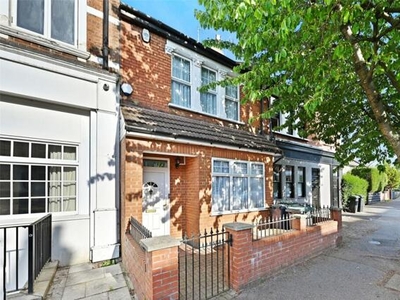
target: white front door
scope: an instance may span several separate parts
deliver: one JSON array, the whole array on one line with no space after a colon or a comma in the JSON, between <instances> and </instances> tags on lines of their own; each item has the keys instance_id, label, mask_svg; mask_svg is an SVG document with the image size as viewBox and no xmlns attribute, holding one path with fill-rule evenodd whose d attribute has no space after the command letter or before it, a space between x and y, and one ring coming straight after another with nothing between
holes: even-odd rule
<instances>
[{"instance_id":1,"label":"white front door","mask_svg":"<svg viewBox=\"0 0 400 300\"><path fill-rule=\"evenodd\" d=\"M170 235L170 214L169 191L169 184L168 161L166 160L145 159L144 162L143 184L142 193L143 199L142 210L142 214L143 225L152 232L152 236Z\"/></svg>"}]
</instances>

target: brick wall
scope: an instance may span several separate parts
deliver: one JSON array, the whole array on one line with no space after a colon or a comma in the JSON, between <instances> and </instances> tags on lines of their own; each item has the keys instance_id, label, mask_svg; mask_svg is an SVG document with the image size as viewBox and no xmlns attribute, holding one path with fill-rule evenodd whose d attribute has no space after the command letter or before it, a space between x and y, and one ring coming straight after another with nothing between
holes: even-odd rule
<instances>
[{"instance_id":1,"label":"brick wall","mask_svg":"<svg viewBox=\"0 0 400 300\"><path fill-rule=\"evenodd\" d=\"M312 227L308 227L303 230L297 230L278 236L269 237L259 240L252 241L252 229L249 227L243 230L232 230L229 226L226 226L228 232L233 235L233 244L231 248L231 282L232 288L238 291L242 289L248 284L271 274L283 268L316 255L320 253L327 248L334 247L341 241L341 233L337 221L332 220Z\"/></svg>"},{"instance_id":2,"label":"brick wall","mask_svg":"<svg viewBox=\"0 0 400 300\"><path fill-rule=\"evenodd\" d=\"M294 223L298 229L280 236L269 237L256 241L252 241L252 225L238 222L224 225L228 232L232 234L232 245L230 249L230 286L238 292L251 283L270 275L281 269L316 255L328 248L335 247L340 242L341 232L340 226L341 220L341 212L337 211L332 214L335 219L312 227L305 227L305 222L301 222L303 218L297 218ZM139 244L127 233L124 237L126 246L122 248L123 264L135 288L138 299L178 299L179 291L179 280L186 280L183 276L179 279L178 242L168 237L159 237L143 240ZM164 245L167 238L169 246L161 247L150 251L148 245ZM198 273L195 269L195 281ZM194 291L196 296L198 291Z\"/></svg>"},{"instance_id":3,"label":"brick wall","mask_svg":"<svg viewBox=\"0 0 400 300\"><path fill-rule=\"evenodd\" d=\"M143 42L141 36L142 29L136 25L129 24L125 21L121 21L121 34L120 38L121 56L121 75L122 81L130 83L133 87L133 95L121 98L123 102L130 102L140 106L156 110L163 111L200 120L222 124L245 130L249 130L255 133L260 128L258 120L253 122L254 127L248 126L247 121L259 114L260 110L260 106L259 102L242 105L240 109L241 120L245 124L233 124L226 120L216 119L212 117L168 106L171 99L171 56L165 52L166 39L151 31L151 39L149 43Z\"/></svg>"},{"instance_id":4,"label":"brick wall","mask_svg":"<svg viewBox=\"0 0 400 300\"><path fill-rule=\"evenodd\" d=\"M150 251L145 249L143 245L136 242L129 233L123 235L125 242L125 247L122 248L122 260L124 268L128 275L135 289L136 297L140 300L147 300L154 299L159 300L166 299L171 300L179 298L179 279L178 248L176 245Z\"/></svg>"},{"instance_id":5,"label":"brick wall","mask_svg":"<svg viewBox=\"0 0 400 300\"><path fill-rule=\"evenodd\" d=\"M265 203L270 206L273 202L272 195L272 183L267 178L271 178L272 158L267 155L252 153L248 153L232 150L159 141L146 141L127 137L122 153L121 161L124 166L122 172L124 173L121 177L123 216L121 224L123 233L129 221L129 217L133 216L140 221L142 220L142 195L143 157L156 157L170 159L170 210L171 236L180 237L185 233L190 236L211 228L221 228L224 223L235 222L251 222L261 216L268 216L268 210L261 211L220 215L211 215L211 161L213 157L251 161L260 161L265 163L266 177ZM177 155L186 156L186 165L182 165L178 168L175 167L175 159ZM172 153L166 156L165 153Z\"/></svg>"}]
</instances>

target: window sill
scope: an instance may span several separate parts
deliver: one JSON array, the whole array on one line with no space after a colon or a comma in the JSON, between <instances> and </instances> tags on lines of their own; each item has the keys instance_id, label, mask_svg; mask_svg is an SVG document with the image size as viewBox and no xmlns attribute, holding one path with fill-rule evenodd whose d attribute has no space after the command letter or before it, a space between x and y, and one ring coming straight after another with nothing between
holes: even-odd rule
<instances>
[{"instance_id":1,"label":"window sill","mask_svg":"<svg viewBox=\"0 0 400 300\"><path fill-rule=\"evenodd\" d=\"M206 113L189 108L181 106L171 103L169 103L168 106L174 108L183 110L191 112L213 118L225 121L242 125L246 124L245 123L240 121L230 119Z\"/></svg>"},{"instance_id":2,"label":"window sill","mask_svg":"<svg viewBox=\"0 0 400 300\"><path fill-rule=\"evenodd\" d=\"M236 214L247 213L254 212L258 212L265 211L269 210L270 207L268 206L266 207L265 207L257 209L237 210L230 211L218 212L213 212L209 215L212 217L227 215Z\"/></svg>"},{"instance_id":3,"label":"window sill","mask_svg":"<svg viewBox=\"0 0 400 300\"><path fill-rule=\"evenodd\" d=\"M32 34L26 33L17 29L4 25L0 25L0 33L6 35L11 36L17 38L49 48L55 50L75 56L86 60L90 57L90 53L85 51L80 50L71 46L65 45L52 40L49 40L43 37Z\"/></svg>"}]
</instances>

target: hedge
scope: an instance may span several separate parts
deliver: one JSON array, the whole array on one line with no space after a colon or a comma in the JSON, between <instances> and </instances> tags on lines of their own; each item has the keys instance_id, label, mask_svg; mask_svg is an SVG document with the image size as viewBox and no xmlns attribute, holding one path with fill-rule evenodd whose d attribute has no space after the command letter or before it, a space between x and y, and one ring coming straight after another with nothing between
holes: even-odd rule
<instances>
[{"instance_id":1,"label":"hedge","mask_svg":"<svg viewBox=\"0 0 400 300\"><path fill-rule=\"evenodd\" d=\"M352 170L351 174L359 177L364 179L368 181L368 189L367 191L372 193L376 192L380 192L383 191L388 181L387 176L385 172L381 172L376 168L359 167Z\"/></svg>"},{"instance_id":2,"label":"hedge","mask_svg":"<svg viewBox=\"0 0 400 300\"><path fill-rule=\"evenodd\" d=\"M349 196L354 195L360 195L364 197L362 198L366 201L367 197L368 189L369 184L367 180L351 174L352 173L347 173L343 175L342 180L342 195L343 207L348 206L348 202Z\"/></svg>"}]
</instances>

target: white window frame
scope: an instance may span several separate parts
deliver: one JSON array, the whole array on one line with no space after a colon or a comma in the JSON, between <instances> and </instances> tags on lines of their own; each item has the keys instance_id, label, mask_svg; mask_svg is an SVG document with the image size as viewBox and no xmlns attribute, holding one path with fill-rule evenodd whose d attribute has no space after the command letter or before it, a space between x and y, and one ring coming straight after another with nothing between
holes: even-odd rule
<instances>
[{"instance_id":1,"label":"white window frame","mask_svg":"<svg viewBox=\"0 0 400 300\"><path fill-rule=\"evenodd\" d=\"M201 96L204 95L210 95L215 96L215 109L218 115L218 100L217 87L213 88L215 89L209 89L208 91L200 93L200 106L201 104ZM217 75L218 73L217 71L207 67L208 66L201 66L201 81L202 79L202 73L203 69L213 73L215 74L215 78L217 79ZM211 112L205 111L204 111L202 107L202 112L209 114L213 114ZM212 82L207 83L203 83L203 81L201 84L202 86L210 83Z\"/></svg>"},{"instance_id":2,"label":"white window frame","mask_svg":"<svg viewBox=\"0 0 400 300\"><path fill-rule=\"evenodd\" d=\"M234 160L222 158L212 158L212 172L211 203L212 207L211 212L214 215L227 214L232 213L254 211L264 210L266 208L265 199L266 192L265 189L265 164L261 162L248 161ZM224 177L229 178L229 208L224 210L218 210L218 207L213 197L214 182L214 178L218 177ZM233 186L234 178L247 178L247 208L237 209L232 209L233 203ZM262 206L256 207L252 207L253 202L251 198L252 193L251 186L251 179L253 178L262 179L262 185L261 189L262 193ZM214 165L216 161L224 162L229 164L229 173L219 172L214 172ZM242 174L234 172L234 167L235 163L243 164L247 164L247 174ZM257 165L262 166L262 174L252 174L252 165Z\"/></svg>"},{"instance_id":3,"label":"white window frame","mask_svg":"<svg viewBox=\"0 0 400 300\"><path fill-rule=\"evenodd\" d=\"M75 38L74 45L63 42L55 39L51 39L50 35L40 34L17 26L17 0L6 0L1 2L0 9L0 34L11 36L18 38L59 51L77 56L77 57L86 59L90 56L87 50L87 5L86 1L75 0ZM45 18L51 21L51 17L45 14ZM46 2L50 2L52 0L45 0Z\"/></svg>"},{"instance_id":4,"label":"white window frame","mask_svg":"<svg viewBox=\"0 0 400 300\"><path fill-rule=\"evenodd\" d=\"M235 102L237 106L237 115L235 121L239 121L240 111L240 103L239 88L237 85L236 93L236 97L234 98L226 93L226 89L230 86L226 86L228 87L225 87L225 98L224 102L225 114L226 112L226 103L227 99L229 101Z\"/></svg>"},{"instance_id":5,"label":"white window frame","mask_svg":"<svg viewBox=\"0 0 400 300\"><path fill-rule=\"evenodd\" d=\"M40 213L46 213L51 212L59 215L76 214L79 210L79 145L75 144L55 142L30 140L9 138L4 138L0 137L0 140L5 141L11 141L11 152L10 156L0 156L0 164L10 165L10 180L0 180L0 182L10 181L10 196L5 198L10 198L10 215L26 215L31 214L32 204L31 206L32 199L45 198L45 212L37 212ZM39 181L32 179L31 170L32 166L38 166L45 167L47 172L49 167L61 167L61 174L64 174L63 170L67 167L71 167L76 169L75 176L75 209L67 211L59 210L61 211L49 211L49 199L52 198L48 191L48 185L50 181L46 172L44 180L39 180ZM21 198L13 196L13 182L15 181L12 176L12 165L21 165L28 166L28 180L19 180L28 183L28 196L23 198L28 198L28 214L13 214L13 202L14 198ZM76 159L67 159L61 158L57 159L47 158L38 158L32 157L32 149L31 144L42 144L46 146L46 153L48 153L49 146L60 146L64 149L66 147L75 147L76 149L75 156L76 154ZM29 153L28 157L19 157L13 155L14 143L15 142L29 143ZM35 182L45 182L45 196L31 196L31 183ZM58 181L61 182L61 195L59 195L61 202L61 209L63 206L63 200L65 195L63 195L64 183L71 182L63 178ZM0 215L1 216L8 216L6 215Z\"/></svg>"},{"instance_id":6,"label":"white window frame","mask_svg":"<svg viewBox=\"0 0 400 300\"><path fill-rule=\"evenodd\" d=\"M215 93L216 97L216 114L207 113L202 110L201 103L201 93L199 90L202 85L201 74L202 67L216 73L216 82L225 79L227 75L232 77L237 76L229 68L197 53L179 45L171 41L167 40L165 50L167 54L171 55L171 100L168 106L179 108L215 118L226 120L230 122L243 124L240 120L240 86L237 86L237 97L236 101L238 104L237 117L234 119L228 118L225 109L225 99L232 100L231 97L227 97L225 87L216 86L215 91L209 90L208 93ZM172 82L175 81L180 82L176 78L172 76L173 68L173 58L174 56L190 61L191 71L190 69L191 79L190 85L191 89L191 105L188 107L173 103L172 96L173 91L172 88Z\"/></svg>"},{"instance_id":7,"label":"white window frame","mask_svg":"<svg viewBox=\"0 0 400 300\"><path fill-rule=\"evenodd\" d=\"M188 59L182 56L181 56L176 55L172 57L171 64L171 102L175 105L187 108L190 108L192 104L193 95L191 94L193 93L192 80L193 76L192 75L192 62ZM173 101L172 94L173 93L172 86L173 82L175 82L182 85L188 86L190 90L190 93L189 106L180 105L180 104L172 102ZM187 81L181 78L175 77L173 74L173 59L178 58L185 61L189 62L189 69L190 67L189 74L189 81Z\"/></svg>"}]
</instances>

